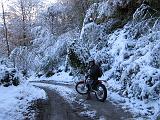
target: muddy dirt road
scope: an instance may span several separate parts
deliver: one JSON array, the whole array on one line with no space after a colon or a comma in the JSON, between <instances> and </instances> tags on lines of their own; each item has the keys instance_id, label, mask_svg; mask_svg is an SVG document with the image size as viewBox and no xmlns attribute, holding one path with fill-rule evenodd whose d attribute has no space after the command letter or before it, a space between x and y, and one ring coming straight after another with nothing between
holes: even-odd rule
<instances>
[{"instance_id":1,"label":"muddy dirt road","mask_svg":"<svg viewBox=\"0 0 160 120\"><path fill-rule=\"evenodd\" d=\"M85 100L85 98L86 96L77 95L75 101L72 101L72 104L67 102L63 97L64 96L59 95L56 91L52 90L45 86L39 86L35 84L38 83L50 84L68 87L74 89L74 86L60 83L55 83L52 81L42 81L40 82L34 82L34 85L43 89L44 89L48 97L48 100L45 102L48 104L42 105L41 106L40 104L41 108L39 108L41 116L37 119L40 120L93 120L91 119L98 120L133 120L132 114L122 109L121 106L117 105L115 105L109 101L107 99L104 103L97 101L94 95L92 96L92 100ZM80 115L81 112L88 111L92 111L92 110L96 111L95 116L92 117L92 118L86 115ZM88 105L87 106L87 108L84 108L84 104ZM83 105L81 104L82 102L83 104Z\"/></svg>"}]
</instances>

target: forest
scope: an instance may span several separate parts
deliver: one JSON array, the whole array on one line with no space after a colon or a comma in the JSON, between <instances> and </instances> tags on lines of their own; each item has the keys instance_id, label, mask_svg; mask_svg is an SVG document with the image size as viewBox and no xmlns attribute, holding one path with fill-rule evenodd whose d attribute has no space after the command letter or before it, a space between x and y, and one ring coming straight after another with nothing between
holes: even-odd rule
<instances>
[{"instance_id":1,"label":"forest","mask_svg":"<svg viewBox=\"0 0 160 120\"><path fill-rule=\"evenodd\" d=\"M160 0L1 0L0 3L0 97L0 120L76 120L136 120L160 120ZM86 100L85 97L78 94L75 89L75 85L81 80L85 79L90 59L94 59L97 65L101 67L103 74L99 79L104 81L107 91L107 97L103 104L95 99L92 94L93 100ZM62 109L58 108L63 104ZM53 110L57 107L57 111Z\"/></svg>"}]
</instances>

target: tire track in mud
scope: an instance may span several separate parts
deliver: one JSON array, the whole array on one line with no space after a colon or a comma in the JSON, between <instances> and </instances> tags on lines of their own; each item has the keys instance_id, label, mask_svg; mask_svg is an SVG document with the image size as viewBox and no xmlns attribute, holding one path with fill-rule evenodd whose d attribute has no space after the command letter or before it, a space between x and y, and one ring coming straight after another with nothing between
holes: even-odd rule
<instances>
[{"instance_id":1,"label":"tire track in mud","mask_svg":"<svg viewBox=\"0 0 160 120\"><path fill-rule=\"evenodd\" d=\"M43 113L41 111L40 114L43 114L42 117L43 118L38 118L38 120L89 120L86 118L84 118L80 116L71 108L70 104L65 101L60 95L52 90L49 89L45 87L39 87L42 88L47 93L48 97L47 103L45 107L44 105L45 112L43 109Z\"/></svg>"},{"instance_id":2,"label":"tire track in mud","mask_svg":"<svg viewBox=\"0 0 160 120\"><path fill-rule=\"evenodd\" d=\"M88 100L88 101L85 100L85 96L77 95L75 100L72 104L72 106L59 94L57 92L46 87L40 87L40 88L45 90L45 91L48 96L47 104L43 105L43 108L40 108L42 112L40 112L41 116L41 118L36 119L39 120L93 120L91 119L97 120L102 116L103 116L103 120L133 120L133 117L131 113L129 112L127 112L118 105L115 105L111 102L107 100L103 103L96 100L95 96L92 95L92 100ZM91 118L87 117L89 116L84 116L84 117L78 114L84 111L84 106L81 104L79 104L83 102L83 104L87 104L88 106L89 107L85 110L96 110L97 112L95 117ZM58 83L51 81L41 81L32 83L40 83L56 85L62 86L66 86L70 88L71 88L75 87L72 85L60 83Z\"/></svg>"}]
</instances>

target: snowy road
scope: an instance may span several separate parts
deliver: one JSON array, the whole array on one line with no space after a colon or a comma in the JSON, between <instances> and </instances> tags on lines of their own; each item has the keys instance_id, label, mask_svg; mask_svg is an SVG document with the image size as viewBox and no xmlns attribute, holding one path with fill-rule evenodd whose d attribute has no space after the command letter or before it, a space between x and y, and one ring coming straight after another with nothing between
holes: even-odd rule
<instances>
[{"instance_id":1,"label":"snowy road","mask_svg":"<svg viewBox=\"0 0 160 120\"><path fill-rule=\"evenodd\" d=\"M48 96L48 103L44 108L45 110L42 120L76 120L89 120L93 119L100 120L129 120L133 119L131 113L124 111L126 110L121 109L121 106L117 105L115 105L109 101L107 100L103 103L96 100L95 96L93 94L92 100L90 100L86 101L85 98L87 96L84 96L78 95L74 89L74 85L66 83L59 83L52 81L40 81L38 82L32 82L32 84L41 88L45 90Z\"/></svg>"},{"instance_id":2,"label":"snowy road","mask_svg":"<svg viewBox=\"0 0 160 120\"><path fill-rule=\"evenodd\" d=\"M47 104L43 105L43 108L41 108L42 112L39 112L42 114L40 119L39 117L38 120L82 120L82 116L81 118L71 107L70 104L65 101L60 95L52 90L49 89L45 87L39 87L45 90L48 96ZM83 120L87 120L87 118L83 118Z\"/></svg>"}]
</instances>

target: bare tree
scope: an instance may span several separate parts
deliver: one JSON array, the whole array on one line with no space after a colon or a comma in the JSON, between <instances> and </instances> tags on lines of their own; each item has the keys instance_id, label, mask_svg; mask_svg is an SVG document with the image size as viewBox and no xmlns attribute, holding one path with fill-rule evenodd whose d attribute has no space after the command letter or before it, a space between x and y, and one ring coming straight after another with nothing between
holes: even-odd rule
<instances>
[{"instance_id":1,"label":"bare tree","mask_svg":"<svg viewBox=\"0 0 160 120\"><path fill-rule=\"evenodd\" d=\"M22 28L23 32L22 30L23 37L23 41L25 41L26 35L26 22L25 24L26 20L26 14L25 9L24 0L20 0L20 7L22 20Z\"/></svg>"},{"instance_id":2,"label":"bare tree","mask_svg":"<svg viewBox=\"0 0 160 120\"><path fill-rule=\"evenodd\" d=\"M10 52L10 48L8 38L8 30L6 22L6 17L4 7L3 1L1 1L2 11L2 15L4 27L4 29L5 33L4 31L6 43L7 49L7 54L9 58Z\"/></svg>"},{"instance_id":3,"label":"bare tree","mask_svg":"<svg viewBox=\"0 0 160 120\"><path fill-rule=\"evenodd\" d=\"M29 44L31 39L32 39L31 33L31 29L34 27L34 23L38 10L40 6L40 0L17 0L15 1L10 3L9 8L10 15L9 22L9 31L10 29L12 40L13 38L12 42L16 43L16 47L17 45L20 46L27 45Z\"/></svg>"}]
</instances>

